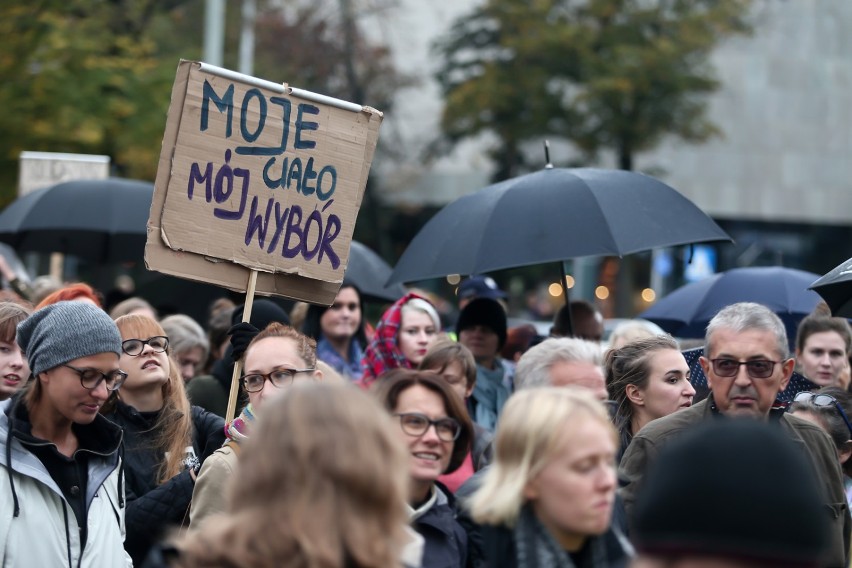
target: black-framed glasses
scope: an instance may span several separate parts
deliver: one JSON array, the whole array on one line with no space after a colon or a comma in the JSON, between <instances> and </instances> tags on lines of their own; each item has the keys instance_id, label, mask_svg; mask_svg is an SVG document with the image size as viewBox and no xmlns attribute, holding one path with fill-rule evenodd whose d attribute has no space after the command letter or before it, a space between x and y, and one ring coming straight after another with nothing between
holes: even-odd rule
<instances>
[{"instance_id":1,"label":"black-framed glasses","mask_svg":"<svg viewBox=\"0 0 852 568\"><path fill-rule=\"evenodd\" d=\"M96 369L90 368L79 368L66 364L61 365L66 367L77 373L80 379L81 385L88 390L95 390L103 381L108 391L117 391L126 379L128 375L124 371L118 370L114 370L108 373L104 373Z\"/></svg>"},{"instance_id":2,"label":"black-framed glasses","mask_svg":"<svg viewBox=\"0 0 852 568\"><path fill-rule=\"evenodd\" d=\"M794 398L794 402L798 402L812 405L818 407L834 406L844 421L852 436L852 424L844 410L835 397L830 395L808 392L799 392Z\"/></svg>"},{"instance_id":3,"label":"black-framed glasses","mask_svg":"<svg viewBox=\"0 0 852 568\"><path fill-rule=\"evenodd\" d=\"M400 419L400 424L403 431L407 434L414 437L419 437L425 434L431 426L434 426L439 439L448 442L455 441L461 433L461 426L458 421L449 417L433 420L423 414L417 413L398 413L393 415Z\"/></svg>"},{"instance_id":4,"label":"black-framed glasses","mask_svg":"<svg viewBox=\"0 0 852 568\"><path fill-rule=\"evenodd\" d=\"M293 382L296 375L302 373L314 372L315 368L298 369L280 368L272 371L266 374L258 373L246 374L241 377L245 390L250 393L262 391L267 380L276 387L283 387L290 386Z\"/></svg>"},{"instance_id":5,"label":"black-framed glasses","mask_svg":"<svg viewBox=\"0 0 852 568\"><path fill-rule=\"evenodd\" d=\"M731 359L721 358L711 360L712 367L715 374L721 377L735 377L739 372L740 366L745 366L749 377L759 379L763 379L771 377L775 365L779 363L778 361L764 360L759 360L739 361Z\"/></svg>"},{"instance_id":6,"label":"black-framed glasses","mask_svg":"<svg viewBox=\"0 0 852 568\"><path fill-rule=\"evenodd\" d=\"M140 356L144 350L145 345L149 345L155 353L165 352L169 345L169 338L165 336L155 336L144 340L140 339L127 339L122 342L122 351L129 356Z\"/></svg>"}]
</instances>

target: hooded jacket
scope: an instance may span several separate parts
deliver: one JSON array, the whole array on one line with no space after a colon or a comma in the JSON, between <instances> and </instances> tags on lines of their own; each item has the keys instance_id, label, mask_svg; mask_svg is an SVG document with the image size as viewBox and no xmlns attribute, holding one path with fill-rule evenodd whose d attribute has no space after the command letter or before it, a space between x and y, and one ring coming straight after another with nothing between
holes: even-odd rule
<instances>
[{"instance_id":1,"label":"hooded jacket","mask_svg":"<svg viewBox=\"0 0 852 568\"><path fill-rule=\"evenodd\" d=\"M17 397L0 403L0 487L0 562L3 566L75 568L133 566L123 547L125 532L123 491L121 487L119 449L122 439L121 430L100 415L91 424L76 426L87 430L96 443L76 451L88 453L86 495L87 525L85 546L81 547L80 528L70 505L44 465L21 440L37 441L26 431L28 425L15 418L10 419Z\"/></svg>"}]
</instances>

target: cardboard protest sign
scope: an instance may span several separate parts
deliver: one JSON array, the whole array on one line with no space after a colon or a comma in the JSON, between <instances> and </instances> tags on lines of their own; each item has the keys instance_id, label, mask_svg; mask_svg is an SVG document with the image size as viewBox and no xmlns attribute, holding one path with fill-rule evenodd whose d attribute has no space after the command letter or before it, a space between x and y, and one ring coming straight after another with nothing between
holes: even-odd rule
<instances>
[{"instance_id":1,"label":"cardboard protest sign","mask_svg":"<svg viewBox=\"0 0 852 568\"><path fill-rule=\"evenodd\" d=\"M145 263L152 269L241 291L246 290L247 269L258 270L257 294L280 295L317 303L331 304L344 276L354 226L375 149L382 114L375 110L195 62L181 61L174 84L148 228Z\"/></svg>"}]
</instances>

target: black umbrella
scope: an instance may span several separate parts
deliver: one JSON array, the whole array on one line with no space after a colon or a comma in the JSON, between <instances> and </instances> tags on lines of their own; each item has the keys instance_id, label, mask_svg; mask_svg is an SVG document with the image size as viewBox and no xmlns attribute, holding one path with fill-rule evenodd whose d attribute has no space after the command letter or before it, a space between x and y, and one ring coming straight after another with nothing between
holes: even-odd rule
<instances>
[{"instance_id":1,"label":"black umbrella","mask_svg":"<svg viewBox=\"0 0 852 568\"><path fill-rule=\"evenodd\" d=\"M392 272L391 267L375 252L360 242L352 240L350 248L349 262L345 272L344 281L356 285L365 299L371 299L394 302L403 296L407 292L403 284L395 284L385 285Z\"/></svg>"},{"instance_id":2,"label":"black umbrella","mask_svg":"<svg viewBox=\"0 0 852 568\"><path fill-rule=\"evenodd\" d=\"M765 305L779 316L785 324L789 342L794 340L798 324L802 319L813 311L819 301L818 295L807 288L817 278L816 274L800 270L782 267L747 267L727 270L700 281L680 287L659 300L638 316L656 324L672 335L684 338L703 338L708 322L724 307L739 302L753 302Z\"/></svg>"},{"instance_id":3,"label":"black umbrella","mask_svg":"<svg viewBox=\"0 0 852 568\"><path fill-rule=\"evenodd\" d=\"M390 282L408 282L454 274L478 274L496 270L595 255L623 255L660 247L731 239L714 221L688 199L669 186L654 178L630 171L594 169L547 169L501 182L460 198L443 208L416 235L395 266Z\"/></svg>"},{"instance_id":4,"label":"black umbrella","mask_svg":"<svg viewBox=\"0 0 852 568\"><path fill-rule=\"evenodd\" d=\"M58 252L102 263L143 260L147 225L153 194L153 184L141 181L111 178L100 180L81 180L65 182L35 191L17 199L0 213L0 241L8 243L19 251Z\"/></svg>"},{"instance_id":5,"label":"black umbrella","mask_svg":"<svg viewBox=\"0 0 852 568\"><path fill-rule=\"evenodd\" d=\"M811 284L810 288L820 295L826 302L834 316L852 318L852 258L850 258Z\"/></svg>"}]
</instances>

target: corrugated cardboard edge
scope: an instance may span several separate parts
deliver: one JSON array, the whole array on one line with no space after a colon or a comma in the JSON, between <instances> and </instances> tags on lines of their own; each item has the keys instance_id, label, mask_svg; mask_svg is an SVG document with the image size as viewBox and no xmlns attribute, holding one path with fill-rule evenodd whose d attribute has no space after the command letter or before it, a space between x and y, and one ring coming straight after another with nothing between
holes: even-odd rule
<instances>
[{"instance_id":1,"label":"corrugated cardboard edge","mask_svg":"<svg viewBox=\"0 0 852 568\"><path fill-rule=\"evenodd\" d=\"M209 259L201 255L173 250L163 240L161 221L167 188L172 169L172 161L184 103L189 74L192 65L200 66L197 62L180 60L172 93L155 183L155 189L147 227L147 240L145 250L145 262L148 269L195 281L213 284L245 294L250 271L246 267L217 259ZM328 282L297 276L259 272L257 281L256 294L282 296L318 304L331 305L340 287L341 282Z\"/></svg>"}]
</instances>

